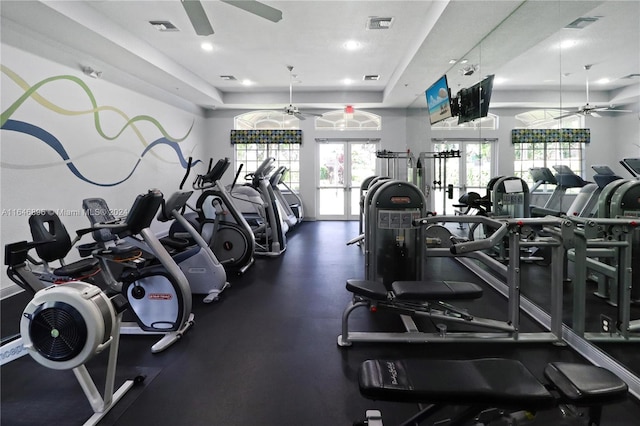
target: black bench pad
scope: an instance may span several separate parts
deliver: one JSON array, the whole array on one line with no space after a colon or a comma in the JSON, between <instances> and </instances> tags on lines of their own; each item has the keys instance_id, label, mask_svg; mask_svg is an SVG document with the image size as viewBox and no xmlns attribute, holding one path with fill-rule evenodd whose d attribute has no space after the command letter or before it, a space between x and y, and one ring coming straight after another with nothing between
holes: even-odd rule
<instances>
[{"instance_id":1,"label":"black bench pad","mask_svg":"<svg viewBox=\"0 0 640 426\"><path fill-rule=\"evenodd\" d=\"M451 281L395 281L391 286L397 300L427 301L438 300L461 300L476 299L482 296L482 288L475 284L467 282ZM389 300L388 291L383 283L376 281L367 280L349 279L346 285L347 290L355 294L375 300Z\"/></svg>"},{"instance_id":2,"label":"black bench pad","mask_svg":"<svg viewBox=\"0 0 640 426\"><path fill-rule=\"evenodd\" d=\"M627 384L610 371L603 368L590 365L557 362L548 364L544 372L546 378L555 385L557 389L569 403L580 406L609 403L626 399L628 390Z\"/></svg>"},{"instance_id":3,"label":"black bench pad","mask_svg":"<svg viewBox=\"0 0 640 426\"><path fill-rule=\"evenodd\" d=\"M375 300L388 300L387 290L384 284L380 282L376 281L352 279L347 280L346 289L351 292L355 294Z\"/></svg>"},{"instance_id":4,"label":"black bench pad","mask_svg":"<svg viewBox=\"0 0 640 426\"><path fill-rule=\"evenodd\" d=\"M555 406L555 398L519 361L507 359L490 358L473 360L367 360L361 366L359 372L359 383L361 394L366 397L375 400L453 405L483 405L490 407L508 409L536 409L549 408Z\"/></svg>"},{"instance_id":5,"label":"black bench pad","mask_svg":"<svg viewBox=\"0 0 640 426\"><path fill-rule=\"evenodd\" d=\"M463 300L476 299L481 297L483 292L482 288L473 283L456 281L397 281L391 284L393 291L397 299L402 300Z\"/></svg>"}]
</instances>

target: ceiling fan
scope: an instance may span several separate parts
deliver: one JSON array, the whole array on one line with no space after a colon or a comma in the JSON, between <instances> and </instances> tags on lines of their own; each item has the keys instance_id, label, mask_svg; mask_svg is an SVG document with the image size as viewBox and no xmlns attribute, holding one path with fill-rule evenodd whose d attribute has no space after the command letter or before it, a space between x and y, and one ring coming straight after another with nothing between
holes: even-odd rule
<instances>
[{"instance_id":1,"label":"ceiling fan","mask_svg":"<svg viewBox=\"0 0 640 426\"><path fill-rule=\"evenodd\" d=\"M293 69L293 66L288 65L287 68L289 70L290 76L289 92L290 98L290 104L284 107L284 111L286 114L294 116L300 120L304 120L307 118L304 116L313 116L322 117L322 114L318 114L300 111L297 107L293 105L292 96L292 91L294 79L296 76L292 73Z\"/></svg>"},{"instance_id":2,"label":"ceiling fan","mask_svg":"<svg viewBox=\"0 0 640 426\"><path fill-rule=\"evenodd\" d=\"M597 118L603 117L599 112L633 112L629 110L616 109L612 106L601 106L593 105L589 103L589 79L588 72L592 65L585 65L584 68L586 72L586 103L578 108L577 112L569 113L554 118L559 119L575 115L580 115L589 116Z\"/></svg>"},{"instance_id":3,"label":"ceiling fan","mask_svg":"<svg viewBox=\"0 0 640 426\"><path fill-rule=\"evenodd\" d=\"M194 28L197 35L202 36L207 36L215 33L213 29L200 0L180 0L184 8L186 13ZM226 3L268 20L276 23L282 19L282 11L253 0L220 0L221 2Z\"/></svg>"}]
</instances>

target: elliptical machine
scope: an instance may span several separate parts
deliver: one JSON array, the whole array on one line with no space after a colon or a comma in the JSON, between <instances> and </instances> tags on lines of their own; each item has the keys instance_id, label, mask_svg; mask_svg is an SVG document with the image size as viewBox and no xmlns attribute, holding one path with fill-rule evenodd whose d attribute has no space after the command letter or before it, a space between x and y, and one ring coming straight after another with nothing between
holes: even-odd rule
<instances>
[{"instance_id":1,"label":"elliptical machine","mask_svg":"<svg viewBox=\"0 0 640 426\"><path fill-rule=\"evenodd\" d=\"M246 207L246 212L251 213L257 210L259 216L260 225L253 229L257 245L256 255L276 257L282 254L286 249L286 233L289 229L288 225L283 219L281 213L282 209L269 180L269 176L274 167L275 158L269 157L262 162L255 172L249 174L244 177L250 180L250 184L241 186L234 186L230 187L231 196ZM245 210L240 209L245 215Z\"/></svg>"},{"instance_id":2,"label":"elliptical machine","mask_svg":"<svg viewBox=\"0 0 640 426\"><path fill-rule=\"evenodd\" d=\"M193 189L202 191L197 200L195 208L188 206L195 213L188 213L182 214L185 218L200 234L224 267L239 274L243 273L254 263L255 238L250 226L236 207L230 194L220 182L220 180L230 165L229 159L225 158L220 160L203 175L197 175L192 184ZM174 222L169 231L170 236L182 235L184 231L183 225ZM180 185L180 189L182 189L190 173L193 162L193 158L189 157L186 173ZM241 170L238 170L234 180L235 184Z\"/></svg>"},{"instance_id":3,"label":"elliptical machine","mask_svg":"<svg viewBox=\"0 0 640 426\"><path fill-rule=\"evenodd\" d=\"M271 175L269 178L270 185L282 209L281 215L288 225L290 229L302 221L304 217L302 199L286 184L284 178L288 170L285 166L279 166ZM291 203L288 201L285 195L280 189L281 184L295 201Z\"/></svg>"}]
</instances>

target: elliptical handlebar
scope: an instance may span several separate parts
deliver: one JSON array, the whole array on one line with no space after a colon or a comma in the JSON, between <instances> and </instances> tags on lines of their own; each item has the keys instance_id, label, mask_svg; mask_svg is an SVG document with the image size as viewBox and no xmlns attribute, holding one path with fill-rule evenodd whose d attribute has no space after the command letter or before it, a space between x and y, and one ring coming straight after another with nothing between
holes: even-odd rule
<instances>
[{"instance_id":1,"label":"elliptical handlebar","mask_svg":"<svg viewBox=\"0 0 640 426\"><path fill-rule=\"evenodd\" d=\"M241 163L237 171L231 186L231 191L232 191L236 184L240 174L244 165L245 164Z\"/></svg>"},{"instance_id":2,"label":"elliptical handlebar","mask_svg":"<svg viewBox=\"0 0 640 426\"><path fill-rule=\"evenodd\" d=\"M253 175L259 179L262 179L268 177L268 176L273 169L274 168L275 158L271 157L269 157L263 161L253 174Z\"/></svg>"},{"instance_id":3,"label":"elliptical handlebar","mask_svg":"<svg viewBox=\"0 0 640 426\"><path fill-rule=\"evenodd\" d=\"M195 179L192 185L193 189L200 190L207 189L215 185L218 180L220 180L223 175L229 166L230 162L228 158L220 159L212 168L213 159L211 159L209 164L209 168L206 174L202 175L198 175Z\"/></svg>"},{"instance_id":4,"label":"elliptical handlebar","mask_svg":"<svg viewBox=\"0 0 640 426\"><path fill-rule=\"evenodd\" d=\"M187 168L184 176L179 186L179 189L182 190L185 183L190 173L191 168L192 164L192 159L191 155L188 159Z\"/></svg>"}]
</instances>

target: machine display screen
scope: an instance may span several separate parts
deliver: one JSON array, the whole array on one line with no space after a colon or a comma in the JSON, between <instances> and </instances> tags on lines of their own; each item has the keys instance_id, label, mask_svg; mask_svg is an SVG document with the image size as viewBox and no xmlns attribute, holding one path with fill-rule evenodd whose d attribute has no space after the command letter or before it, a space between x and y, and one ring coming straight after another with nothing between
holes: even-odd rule
<instances>
[{"instance_id":1,"label":"machine display screen","mask_svg":"<svg viewBox=\"0 0 640 426\"><path fill-rule=\"evenodd\" d=\"M506 194L507 193L516 193L523 192L523 188L522 181L519 179L509 179L503 181Z\"/></svg>"}]
</instances>

